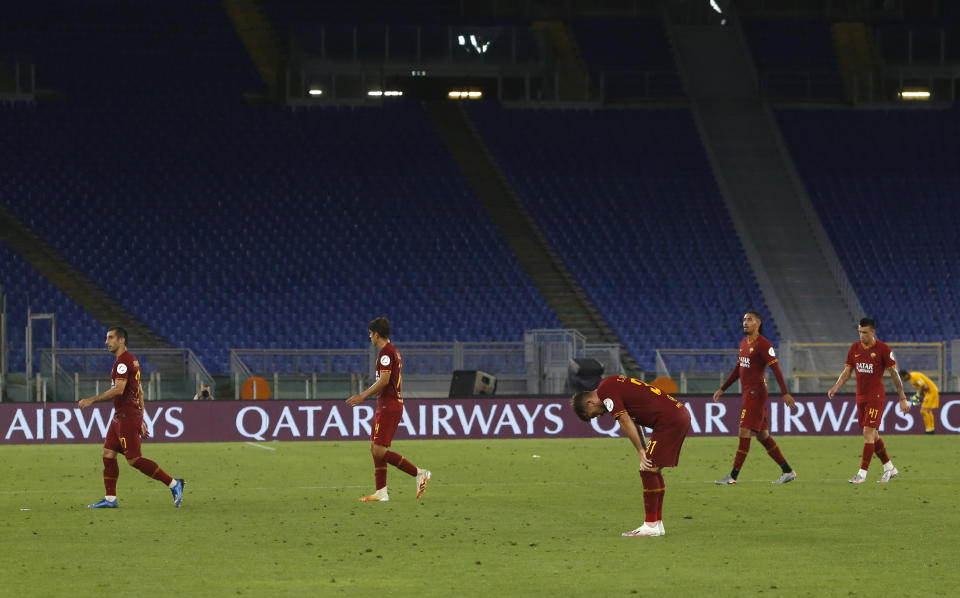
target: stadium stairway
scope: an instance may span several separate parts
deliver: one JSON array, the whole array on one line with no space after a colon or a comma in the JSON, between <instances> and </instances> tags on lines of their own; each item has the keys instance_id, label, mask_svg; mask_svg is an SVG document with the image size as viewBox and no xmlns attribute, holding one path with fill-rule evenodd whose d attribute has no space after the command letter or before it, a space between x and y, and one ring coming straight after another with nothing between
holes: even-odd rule
<instances>
[{"instance_id":1,"label":"stadium stairway","mask_svg":"<svg viewBox=\"0 0 960 598\"><path fill-rule=\"evenodd\" d=\"M0 240L5 241L10 248L22 255L27 262L67 296L78 304L105 328L109 325L120 325L127 329L131 342L140 347L161 348L175 348L170 343L106 293L92 280L74 267L58 252L41 239L4 208L0 206Z\"/></svg>"},{"instance_id":2,"label":"stadium stairway","mask_svg":"<svg viewBox=\"0 0 960 598\"><path fill-rule=\"evenodd\" d=\"M873 40L871 32L863 22L838 22L831 25L833 39L839 65L843 76L845 99L852 103L870 99L873 94L873 86L882 80L882 68L879 50Z\"/></svg>"},{"instance_id":3,"label":"stadium stairway","mask_svg":"<svg viewBox=\"0 0 960 598\"><path fill-rule=\"evenodd\" d=\"M283 51L274 30L257 0L223 0L223 6L232 24L264 83L274 97L278 97L282 88L281 79L283 57Z\"/></svg>"},{"instance_id":4,"label":"stadium stairway","mask_svg":"<svg viewBox=\"0 0 960 598\"><path fill-rule=\"evenodd\" d=\"M425 108L432 123L486 212L548 304L566 328L579 330L590 343L614 343L621 345L621 359L628 374L637 377L642 371L636 360L626 349L623 344L554 251L516 195L458 101L425 102Z\"/></svg>"},{"instance_id":5,"label":"stadium stairway","mask_svg":"<svg viewBox=\"0 0 960 598\"><path fill-rule=\"evenodd\" d=\"M728 26L684 22L664 9L668 33L700 134L725 202L766 301L781 330L781 337L793 341L835 341L863 314L860 303L800 179L769 107L759 94L755 68L735 15L729 16Z\"/></svg>"},{"instance_id":6,"label":"stadium stairway","mask_svg":"<svg viewBox=\"0 0 960 598\"><path fill-rule=\"evenodd\" d=\"M555 57L558 76L558 101L588 101L590 97L590 83L586 65L575 38L568 25L560 21L536 21L531 24L534 30L545 45L552 47L552 53L546 53Z\"/></svg>"}]
</instances>

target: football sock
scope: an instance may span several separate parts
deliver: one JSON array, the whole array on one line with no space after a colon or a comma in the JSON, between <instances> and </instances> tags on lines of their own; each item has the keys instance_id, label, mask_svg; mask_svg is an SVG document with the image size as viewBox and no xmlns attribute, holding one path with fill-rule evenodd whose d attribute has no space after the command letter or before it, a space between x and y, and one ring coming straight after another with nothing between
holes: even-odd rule
<instances>
[{"instance_id":1,"label":"football sock","mask_svg":"<svg viewBox=\"0 0 960 598\"><path fill-rule=\"evenodd\" d=\"M934 431L935 427L935 419L932 411L922 410L921 413L924 423L926 432L930 432Z\"/></svg>"},{"instance_id":2,"label":"football sock","mask_svg":"<svg viewBox=\"0 0 960 598\"><path fill-rule=\"evenodd\" d=\"M149 477L160 481L169 487L172 477L163 471L156 463L151 460L140 457L135 460L131 465Z\"/></svg>"},{"instance_id":3,"label":"football sock","mask_svg":"<svg viewBox=\"0 0 960 598\"><path fill-rule=\"evenodd\" d=\"M170 479L172 480L167 484L168 488L172 489L172 488L176 487L177 483L178 482L174 479Z\"/></svg>"},{"instance_id":4,"label":"football sock","mask_svg":"<svg viewBox=\"0 0 960 598\"><path fill-rule=\"evenodd\" d=\"M865 442L862 454L862 460L860 469L864 471L868 470L870 462L874 454L875 448L874 443L867 443Z\"/></svg>"},{"instance_id":5,"label":"football sock","mask_svg":"<svg viewBox=\"0 0 960 598\"><path fill-rule=\"evenodd\" d=\"M774 439L768 435L765 439L760 441L761 443L767 450L768 455L779 465L784 473L788 473L792 470L787 463Z\"/></svg>"},{"instance_id":6,"label":"football sock","mask_svg":"<svg viewBox=\"0 0 960 598\"><path fill-rule=\"evenodd\" d=\"M117 461L114 457L109 459L105 457L103 459L104 466L103 475L106 496L113 496L115 501L117 480L119 473L119 466Z\"/></svg>"},{"instance_id":7,"label":"football sock","mask_svg":"<svg viewBox=\"0 0 960 598\"><path fill-rule=\"evenodd\" d=\"M659 520L658 515L658 507L660 507L663 490L661 483L658 479L658 473L647 471L640 471L643 487L643 494L645 514L645 522L649 523L653 523Z\"/></svg>"},{"instance_id":8,"label":"football sock","mask_svg":"<svg viewBox=\"0 0 960 598\"><path fill-rule=\"evenodd\" d=\"M738 473L746 459L750 447L751 437L739 438L738 449L735 456L733 467ZM731 474L735 479L737 479L735 475Z\"/></svg>"},{"instance_id":9,"label":"football sock","mask_svg":"<svg viewBox=\"0 0 960 598\"><path fill-rule=\"evenodd\" d=\"M387 463L385 460L374 457L375 471L375 487L377 491L386 486L387 476Z\"/></svg>"},{"instance_id":10,"label":"football sock","mask_svg":"<svg viewBox=\"0 0 960 598\"><path fill-rule=\"evenodd\" d=\"M115 502L117 499L116 495L107 495L106 494L105 499L111 502Z\"/></svg>"},{"instance_id":11,"label":"football sock","mask_svg":"<svg viewBox=\"0 0 960 598\"><path fill-rule=\"evenodd\" d=\"M388 463L394 466L412 476L417 476L417 468L415 465L408 461L401 455L391 451L386 451L384 455L384 460Z\"/></svg>"},{"instance_id":12,"label":"football sock","mask_svg":"<svg viewBox=\"0 0 960 598\"><path fill-rule=\"evenodd\" d=\"M874 453L881 461L884 465L890 461L886 451L884 441L878 437L874 444Z\"/></svg>"},{"instance_id":13,"label":"football sock","mask_svg":"<svg viewBox=\"0 0 960 598\"><path fill-rule=\"evenodd\" d=\"M665 493L665 482L662 475L662 470L657 472L657 480L660 486L661 490L658 494L659 498L658 497L657 510L656 515L657 521L661 521L662 517L663 505Z\"/></svg>"}]
</instances>

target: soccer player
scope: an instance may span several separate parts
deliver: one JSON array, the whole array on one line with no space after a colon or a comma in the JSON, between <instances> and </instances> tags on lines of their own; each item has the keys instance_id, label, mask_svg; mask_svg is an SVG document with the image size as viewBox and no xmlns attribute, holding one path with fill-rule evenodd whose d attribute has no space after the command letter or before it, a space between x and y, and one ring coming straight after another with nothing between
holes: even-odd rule
<instances>
[{"instance_id":1,"label":"soccer player","mask_svg":"<svg viewBox=\"0 0 960 598\"><path fill-rule=\"evenodd\" d=\"M378 317L369 323L368 327L370 342L380 350L377 360L377 371L375 383L362 392L347 399L347 405L355 406L374 394L377 396L377 408L374 415L370 448L374 463L376 491L372 494L361 498L361 502L389 501L387 482L387 463L416 478L416 497L421 498L432 475L429 470L418 468L399 454L389 450L394 435L403 415L403 401L401 393L402 371L402 360L399 352L390 341L390 324L386 317Z\"/></svg>"},{"instance_id":2,"label":"soccer player","mask_svg":"<svg viewBox=\"0 0 960 598\"><path fill-rule=\"evenodd\" d=\"M735 485L749 450L752 434L756 436L771 458L780 466L782 473L773 484L784 484L796 480L796 473L787 462L774 439L770 436L767 409L768 392L764 369L769 366L775 375L786 405L793 411L796 402L787 390L772 344L762 334L762 318L757 311L748 311L743 318L742 324L745 337L740 341L738 359L731 373L723 384L713 395L713 400L718 402L722 393L739 378L741 382L742 396L742 405L739 429L739 444L734 459L732 471L725 477L714 482L719 485Z\"/></svg>"},{"instance_id":3,"label":"soccer player","mask_svg":"<svg viewBox=\"0 0 960 598\"><path fill-rule=\"evenodd\" d=\"M887 483L899 473L888 456L885 445L878 432L881 425L886 402L883 381L884 370L888 370L898 392L901 411L907 413L910 407L905 395L901 379L896 368L895 357L890 347L876 338L875 319L865 317L860 320L858 330L860 341L853 343L850 347L844 368L837 381L827 394L831 400L856 369L856 401L859 425L863 431L864 445L860 469L856 475L848 480L850 484L860 484L866 481L868 467L874 454L880 458L884 470L879 482Z\"/></svg>"},{"instance_id":4,"label":"soccer player","mask_svg":"<svg viewBox=\"0 0 960 598\"><path fill-rule=\"evenodd\" d=\"M636 379L623 376L611 376L603 379L596 390L575 393L571 400L571 406L581 420L586 421L607 414L617 420L623 433L631 440L639 456L645 515L644 525L620 535L629 537L640 536L664 536L665 531L662 519L665 485L661 467L676 467L683 442L691 424L690 414L683 404L661 390ZM645 447L638 426L653 428L653 434Z\"/></svg>"},{"instance_id":5,"label":"soccer player","mask_svg":"<svg viewBox=\"0 0 960 598\"><path fill-rule=\"evenodd\" d=\"M926 434L935 434L935 422L933 410L939 407L939 393L938 388L932 380L921 372L910 372L902 368L899 373L901 379L909 382L918 391L911 397L914 404L921 402L921 412L924 422Z\"/></svg>"},{"instance_id":6,"label":"soccer player","mask_svg":"<svg viewBox=\"0 0 960 598\"><path fill-rule=\"evenodd\" d=\"M143 392L140 383L140 364L134 355L126 349L127 331L120 327L108 329L105 342L107 349L117 357L111 373L112 385L110 389L93 397L81 399L78 404L81 410L95 403L112 400L114 407L114 415L104 442L102 455L104 466L103 475L105 491L105 498L87 508L118 508L116 487L119 470L116 453L122 453L129 464L146 475L163 483L171 490L175 507L180 507L185 483L183 479L174 479L160 468L158 464L141 456L141 436L148 439L149 433L143 418Z\"/></svg>"}]
</instances>

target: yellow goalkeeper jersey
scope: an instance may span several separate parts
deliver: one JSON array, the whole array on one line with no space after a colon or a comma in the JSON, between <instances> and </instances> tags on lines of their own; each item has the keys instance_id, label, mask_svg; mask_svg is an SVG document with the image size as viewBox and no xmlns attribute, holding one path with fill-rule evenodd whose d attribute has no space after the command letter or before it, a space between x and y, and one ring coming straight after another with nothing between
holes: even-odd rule
<instances>
[{"instance_id":1,"label":"yellow goalkeeper jersey","mask_svg":"<svg viewBox=\"0 0 960 598\"><path fill-rule=\"evenodd\" d=\"M918 372L910 372L909 377L909 383L923 396L922 408L930 409L939 407L939 395L938 388L931 379L922 373Z\"/></svg>"}]
</instances>

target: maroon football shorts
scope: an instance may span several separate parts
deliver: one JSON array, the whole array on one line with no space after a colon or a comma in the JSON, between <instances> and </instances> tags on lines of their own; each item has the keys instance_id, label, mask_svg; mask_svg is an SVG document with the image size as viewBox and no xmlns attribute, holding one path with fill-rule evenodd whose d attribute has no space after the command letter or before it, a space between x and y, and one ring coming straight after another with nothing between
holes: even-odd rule
<instances>
[{"instance_id":1,"label":"maroon football shorts","mask_svg":"<svg viewBox=\"0 0 960 598\"><path fill-rule=\"evenodd\" d=\"M768 396L766 391L757 391L752 395L747 395L743 399L740 421L739 426L756 432L769 429L769 424L767 408L767 400Z\"/></svg>"},{"instance_id":2,"label":"maroon football shorts","mask_svg":"<svg viewBox=\"0 0 960 598\"><path fill-rule=\"evenodd\" d=\"M691 425L690 412L684 407L674 410L670 410L671 416L667 418L661 418L648 441L646 454L656 467L672 467L677 466L682 445Z\"/></svg>"},{"instance_id":3,"label":"maroon football shorts","mask_svg":"<svg viewBox=\"0 0 960 598\"><path fill-rule=\"evenodd\" d=\"M123 454L128 460L141 457L141 439L140 434L142 418L130 415L116 414L111 423L104 442L104 448Z\"/></svg>"},{"instance_id":4,"label":"maroon football shorts","mask_svg":"<svg viewBox=\"0 0 960 598\"><path fill-rule=\"evenodd\" d=\"M884 395L871 397L857 397L857 409L859 428L869 427L879 429L882 423L884 410L886 401Z\"/></svg>"},{"instance_id":5,"label":"maroon football shorts","mask_svg":"<svg viewBox=\"0 0 960 598\"><path fill-rule=\"evenodd\" d=\"M402 405L399 409L383 409L378 407L375 413L373 420L370 439L373 444L389 447L403 415Z\"/></svg>"}]
</instances>

